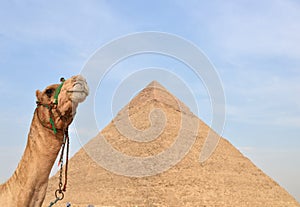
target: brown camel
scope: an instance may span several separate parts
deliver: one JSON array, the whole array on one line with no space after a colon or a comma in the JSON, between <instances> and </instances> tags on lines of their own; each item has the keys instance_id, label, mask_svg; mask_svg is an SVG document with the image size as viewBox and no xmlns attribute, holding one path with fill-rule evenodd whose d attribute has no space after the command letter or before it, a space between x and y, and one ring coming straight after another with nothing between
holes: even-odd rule
<instances>
[{"instance_id":1,"label":"brown camel","mask_svg":"<svg viewBox=\"0 0 300 207\"><path fill-rule=\"evenodd\" d=\"M88 93L88 89L86 81L82 76L78 75L64 81L60 84L54 84L47 87L42 92L38 90L36 91L37 103L37 107L34 113L28 137L26 148L17 168L12 176L7 182L0 186L0 207L39 207L42 205L46 192L50 172L62 145L65 131L72 121L76 112L76 109L79 103L84 101Z\"/></svg>"}]
</instances>

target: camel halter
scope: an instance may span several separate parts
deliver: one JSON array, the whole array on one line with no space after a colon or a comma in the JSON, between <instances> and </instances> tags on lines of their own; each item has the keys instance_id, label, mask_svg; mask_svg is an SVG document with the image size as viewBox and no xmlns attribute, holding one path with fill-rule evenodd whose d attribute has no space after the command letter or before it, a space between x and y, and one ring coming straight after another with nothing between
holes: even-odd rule
<instances>
[{"instance_id":1,"label":"camel halter","mask_svg":"<svg viewBox=\"0 0 300 207\"><path fill-rule=\"evenodd\" d=\"M37 105L36 111L40 105L41 106L46 107L49 111L50 117L49 121L51 125L51 128L47 127L49 126L44 125L37 112L37 116L41 124L45 127L49 129L52 129L55 135L57 134L57 130L62 130L64 133L64 137L63 142L61 148L61 152L59 160L60 171L59 178L59 184L58 188L55 192L55 201L51 202L49 206L50 207L52 206L64 198L64 193L62 192L66 192L67 180L68 163L69 147L69 140L68 127L61 129L56 128L53 114L52 109L56 109L56 111L63 122L68 119L64 116L62 116L60 111L59 111L57 107L58 103L58 97L61 91L61 89L66 79L62 78L60 79L61 83L57 88L56 88L54 96L54 101L49 104L43 104L38 101L37 102L36 101ZM66 156L65 177L65 181L64 186L62 181L63 167L63 160L65 147L67 144Z\"/></svg>"},{"instance_id":2,"label":"camel halter","mask_svg":"<svg viewBox=\"0 0 300 207\"><path fill-rule=\"evenodd\" d=\"M63 117L60 112L57 108L58 102L58 97L61 91L61 89L65 81L65 79L63 78L61 78L61 84L56 88L54 96L54 101L49 104L43 104L38 101L36 102L37 106L37 109L40 106L46 107L49 111L50 117L49 121L51 125L51 129L53 130L54 134L56 134L58 129L55 127L55 123L53 117L52 109L55 108L57 112L62 120ZM38 117L40 121L44 127L48 128L50 127L45 126L39 117L39 115ZM38 113L36 114L38 115Z\"/></svg>"}]
</instances>

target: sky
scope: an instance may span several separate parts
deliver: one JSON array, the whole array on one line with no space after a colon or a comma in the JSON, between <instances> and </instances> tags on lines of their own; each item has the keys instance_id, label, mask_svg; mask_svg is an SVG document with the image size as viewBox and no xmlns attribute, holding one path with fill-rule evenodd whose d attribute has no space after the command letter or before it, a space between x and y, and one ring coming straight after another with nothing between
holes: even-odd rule
<instances>
[{"instance_id":1,"label":"sky","mask_svg":"<svg viewBox=\"0 0 300 207\"><path fill-rule=\"evenodd\" d=\"M1 0L0 5L0 100L0 182L4 182L13 172L23 152L35 105L35 91L43 89L50 84L59 82L60 77L67 78L80 73L89 59L100 48L117 39L131 34L152 31L175 35L192 43L200 49L212 63L221 81L226 99L226 121L222 136L228 140L260 168L300 201L300 100L299 96L300 84L300 2L295 0L229 1L214 0L210 1L157 0L149 1L95 1L35 1ZM133 96L153 79L157 80L187 105L205 122L210 123L212 118L210 97L203 82L189 71L188 67L178 60L159 54L142 54L126 58L117 64L107 73L93 98L95 102L95 118L99 131L107 125L114 116ZM76 126L72 125L71 132L72 141L71 154L79 150L82 144L94 136L87 131L84 138L79 138L76 134ZM127 88L129 92L125 94L120 92L122 87Z\"/></svg>"}]
</instances>

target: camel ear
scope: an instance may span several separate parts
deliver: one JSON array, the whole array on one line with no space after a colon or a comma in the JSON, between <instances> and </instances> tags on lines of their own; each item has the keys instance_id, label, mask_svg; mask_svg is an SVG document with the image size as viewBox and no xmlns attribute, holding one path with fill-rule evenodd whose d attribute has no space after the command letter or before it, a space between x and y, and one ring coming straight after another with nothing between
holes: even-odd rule
<instances>
[{"instance_id":1,"label":"camel ear","mask_svg":"<svg viewBox=\"0 0 300 207\"><path fill-rule=\"evenodd\" d=\"M36 95L37 101L41 101L41 97L42 95L40 90L36 90Z\"/></svg>"}]
</instances>

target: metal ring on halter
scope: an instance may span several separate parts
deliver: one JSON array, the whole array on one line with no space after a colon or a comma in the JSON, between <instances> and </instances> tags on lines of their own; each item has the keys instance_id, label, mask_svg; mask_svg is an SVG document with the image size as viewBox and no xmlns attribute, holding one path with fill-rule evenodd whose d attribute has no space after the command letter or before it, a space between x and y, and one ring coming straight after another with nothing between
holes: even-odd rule
<instances>
[{"instance_id":1,"label":"metal ring on halter","mask_svg":"<svg viewBox=\"0 0 300 207\"><path fill-rule=\"evenodd\" d=\"M64 192L63 194L62 190L58 189L55 191L55 196L58 200L62 200L64 197Z\"/></svg>"}]
</instances>

